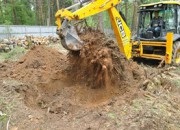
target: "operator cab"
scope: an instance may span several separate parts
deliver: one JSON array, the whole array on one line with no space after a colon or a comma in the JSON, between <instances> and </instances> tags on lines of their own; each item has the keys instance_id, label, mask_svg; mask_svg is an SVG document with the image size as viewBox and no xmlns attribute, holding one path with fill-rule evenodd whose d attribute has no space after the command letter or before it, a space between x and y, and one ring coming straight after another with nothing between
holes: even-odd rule
<instances>
[{"instance_id":1,"label":"operator cab","mask_svg":"<svg viewBox=\"0 0 180 130\"><path fill-rule=\"evenodd\" d=\"M166 36L167 32L173 32L175 36L179 37L180 35L180 4L176 2L172 3L166 2L158 2L160 3L153 4L149 4L140 6L139 15L138 29L137 36L140 40L165 41L166 41ZM158 13L159 20L160 20L156 26L153 26L152 23L153 19L154 21L155 13Z\"/></svg>"}]
</instances>

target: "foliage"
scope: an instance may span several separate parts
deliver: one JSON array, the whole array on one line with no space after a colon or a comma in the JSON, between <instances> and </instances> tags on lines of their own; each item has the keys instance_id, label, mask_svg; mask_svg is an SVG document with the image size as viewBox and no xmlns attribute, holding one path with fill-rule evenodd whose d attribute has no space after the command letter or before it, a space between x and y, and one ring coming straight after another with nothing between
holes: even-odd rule
<instances>
[{"instance_id":1,"label":"foliage","mask_svg":"<svg viewBox=\"0 0 180 130\"><path fill-rule=\"evenodd\" d=\"M28 1L20 0L14 1L16 0L10 0L12 1L6 0L8 1L0 1L0 16L1 14L0 24L4 24L8 25L12 24L19 25L27 24L29 25L33 25L35 20L35 16L34 12L31 8L31 3L30 5Z\"/></svg>"},{"instance_id":2,"label":"foliage","mask_svg":"<svg viewBox=\"0 0 180 130\"><path fill-rule=\"evenodd\" d=\"M141 0L139 1L143 4L146 4L155 2L159 2L161 0Z\"/></svg>"},{"instance_id":3,"label":"foliage","mask_svg":"<svg viewBox=\"0 0 180 130\"><path fill-rule=\"evenodd\" d=\"M24 48L20 47L15 47L15 48L10 51L10 52L7 53L3 52L5 53L0 53L0 61L9 60L7 59L16 60L26 52L26 50Z\"/></svg>"},{"instance_id":4,"label":"foliage","mask_svg":"<svg viewBox=\"0 0 180 130\"><path fill-rule=\"evenodd\" d=\"M56 0L16 0L9 0L3 1L1 0L0 3L0 14L1 18L0 20L0 24L9 25L36 25L34 24L41 25L46 25L48 17L49 17L48 11L50 11L50 16L53 21L54 21L54 15L57 10L57 5ZM60 8L69 6L72 4L72 0L58 0L59 2ZM50 22L52 23L53 26L54 24L54 22Z\"/></svg>"},{"instance_id":5,"label":"foliage","mask_svg":"<svg viewBox=\"0 0 180 130\"><path fill-rule=\"evenodd\" d=\"M60 1L61 8L62 7L67 7L71 5L72 5L72 0L64 0Z\"/></svg>"},{"instance_id":6,"label":"foliage","mask_svg":"<svg viewBox=\"0 0 180 130\"><path fill-rule=\"evenodd\" d=\"M0 24L11 25L55 25L55 18L54 16L59 7L61 9L69 6L73 3L79 1L77 0L0 0L0 14L1 18L0 20ZM133 8L134 3L138 3L136 8L141 4L150 3L160 1L158 0L124 0L119 6L119 10L121 10L125 15L129 26L132 26L133 20L137 17L133 18L134 12L134 6ZM111 27L109 17L107 12L103 12L103 19L104 27L109 28ZM92 18L88 18L88 24L91 26L98 26L97 22L98 18L98 16L93 16Z\"/></svg>"}]
</instances>

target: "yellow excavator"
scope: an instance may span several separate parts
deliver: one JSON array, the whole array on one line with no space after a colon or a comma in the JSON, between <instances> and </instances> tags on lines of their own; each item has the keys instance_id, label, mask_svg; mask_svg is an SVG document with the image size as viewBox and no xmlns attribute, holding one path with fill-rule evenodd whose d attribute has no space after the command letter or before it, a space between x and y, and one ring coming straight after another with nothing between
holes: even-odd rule
<instances>
[{"instance_id":1,"label":"yellow excavator","mask_svg":"<svg viewBox=\"0 0 180 130\"><path fill-rule=\"evenodd\" d=\"M108 12L112 27L120 50L125 56L128 59L135 57L160 60L165 62L167 64L172 64L176 65L180 64L180 1L165 1L149 4L145 4L140 6L138 11L139 15L137 34L132 38L131 34L131 30L129 28L127 24L116 8L116 6L122 2L121 0L81 0L80 2L67 8L61 9L57 11L55 15L56 19L57 29L57 33L61 39L61 45L68 50L75 51L79 51L83 47L84 43L79 37L75 27L71 24L75 21L86 19L88 17L99 13L104 11ZM152 28L150 24L154 16L154 12L158 12L163 22L159 27L159 31L154 34L153 30L148 28ZM79 8L74 11L71 10L78 6Z\"/></svg>"}]
</instances>

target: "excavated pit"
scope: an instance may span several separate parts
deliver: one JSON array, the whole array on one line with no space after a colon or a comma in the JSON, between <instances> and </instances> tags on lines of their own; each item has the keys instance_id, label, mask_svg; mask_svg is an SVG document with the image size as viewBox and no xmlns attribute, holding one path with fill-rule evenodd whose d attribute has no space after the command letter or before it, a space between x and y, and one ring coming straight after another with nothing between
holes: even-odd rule
<instances>
[{"instance_id":1,"label":"excavated pit","mask_svg":"<svg viewBox=\"0 0 180 130\"><path fill-rule=\"evenodd\" d=\"M120 95L127 95L130 99L132 94L137 89L139 84L144 78L144 70L136 63L131 60L126 60L126 58L119 52L119 48L113 40L108 40L105 35L97 31L88 31L85 33L81 34L81 38L86 44L80 52L70 52L66 55L58 51L58 50L43 46L37 46L28 51L26 55L24 56L18 61L12 64L11 68L5 75L14 79L19 80L26 84L26 87L18 88L18 91L24 95L26 105L31 107L35 107L44 109L48 108L48 111L52 113L58 113L62 111L62 109L67 109L67 107L69 111L74 111L80 107L78 106L95 106L106 103L115 96Z\"/></svg>"}]
</instances>

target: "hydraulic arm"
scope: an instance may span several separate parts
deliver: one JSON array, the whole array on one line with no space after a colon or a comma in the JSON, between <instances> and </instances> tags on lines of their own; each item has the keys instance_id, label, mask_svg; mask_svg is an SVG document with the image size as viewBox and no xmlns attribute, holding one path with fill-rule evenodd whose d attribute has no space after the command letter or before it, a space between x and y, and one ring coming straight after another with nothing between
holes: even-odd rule
<instances>
[{"instance_id":1,"label":"hydraulic arm","mask_svg":"<svg viewBox=\"0 0 180 130\"><path fill-rule=\"evenodd\" d=\"M69 11L74 5L65 9L58 10L55 16L56 18L57 29L57 33L60 37L61 39L61 43L66 49L70 50L77 51L81 49L84 43L79 38L75 29L70 23L70 21L79 20L84 19L88 17L99 13L103 11L108 11L108 13L110 17L110 19L118 44L119 47L121 52L125 55L127 59L131 58L131 54L132 46L130 40L131 36L131 32L129 28L115 7L117 5L122 2L120 1L122 0L103 0L105 1L99 0L85 0L82 4L86 3L86 5L77 10L73 12Z\"/></svg>"}]
</instances>

